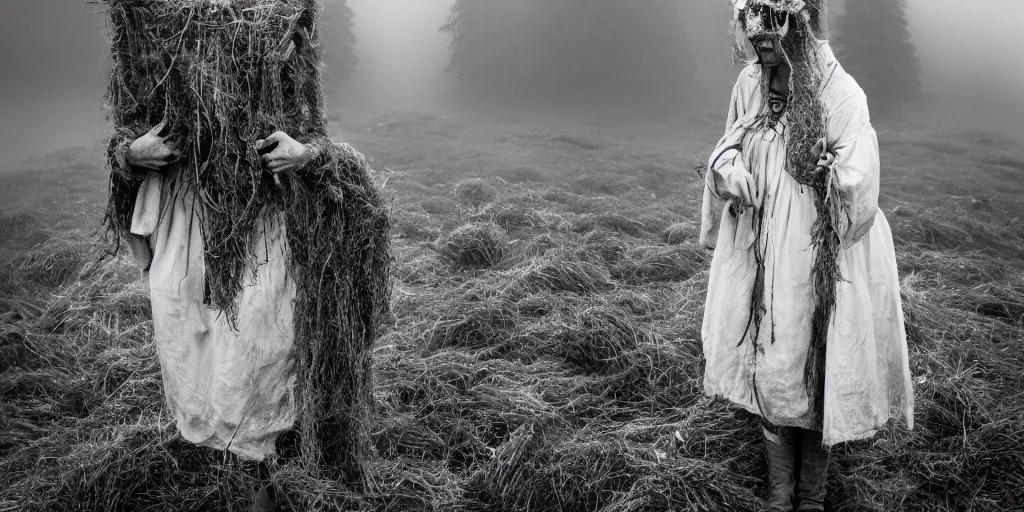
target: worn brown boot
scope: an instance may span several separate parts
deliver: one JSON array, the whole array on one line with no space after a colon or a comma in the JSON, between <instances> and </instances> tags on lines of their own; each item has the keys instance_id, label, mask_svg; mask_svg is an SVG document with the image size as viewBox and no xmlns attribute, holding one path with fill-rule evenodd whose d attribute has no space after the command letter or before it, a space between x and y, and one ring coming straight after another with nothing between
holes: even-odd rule
<instances>
[{"instance_id":1,"label":"worn brown boot","mask_svg":"<svg viewBox=\"0 0 1024 512\"><path fill-rule=\"evenodd\" d=\"M767 427L763 429L766 440L766 447L769 477L769 493L765 504L768 511L775 512L792 512L797 480L797 445L793 429L782 427L775 428L773 433Z\"/></svg>"},{"instance_id":2,"label":"worn brown boot","mask_svg":"<svg viewBox=\"0 0 1024 512\"><path fill-rule=\"evenodd\" d=\"M822 433L813 431L801 430L801 460L799 472L798 496L799 504L797 510L802 512L825 511L826 487L826 475L829 462L829 453L822 445Z\"/></svg>"}]
</instances>

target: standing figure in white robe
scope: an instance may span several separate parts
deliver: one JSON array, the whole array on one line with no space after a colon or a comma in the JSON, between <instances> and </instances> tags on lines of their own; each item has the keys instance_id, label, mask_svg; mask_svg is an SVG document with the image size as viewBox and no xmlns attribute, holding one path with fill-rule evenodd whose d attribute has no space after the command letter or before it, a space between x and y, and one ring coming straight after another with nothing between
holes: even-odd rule
<instances>
[{"instance_id":1,"label":"standing figure in white robe","mask_svg":"<svg viewBox=\"0 0 1024 512\"><path fill-rule=\"evenodd\" d=\"M737 43L754 60L742 70L732 92L726 132L710 158L703 203L701 243L714 250L702 334L706 363L704 384L707 395L722 397L763 418L771 485L767 505L770 510L824 510L828 448L839 443L870 438L893 418L913 427L913 395L894 246L887 220L878 207L880 161L876 134L871 126L865 94L838 62L824 37L825 0L734 0ZM829 174L833 236L837 239L834 260L841 278L835 281L831 312L822 340L813 329L817 299L823 295L816 287L818 205L813 187L798 181L793 157L812 122L800 117L816 108L823 135L813 147L810 169ZM815 342L825 347L823 384L809 386L806 374ZM801 85L815 103L803 109L793 103Z\"/></svg>"},{"instance_id":2,"label":"standing figure in white robe","mask_svg":"<svg viewBox=\"0 0 1024 512\"><path fill-rule=\"evenodd\" d=\"M149 236L130 240L138 261L147 270L153 315L154 335L167 405L183 438L198 445L232 452L243 460L258 461L254 469L259 479L266 479L266 460L279 454L278 438L285 434L291 435L282 447L295 455L296 377L293 318L296 283L290 275L284 216L264 212L256 228L259 234L253 247L260 263L238 297L238 318L233 327L222 312L204 304L205 269L201 216L196 208L195 191L182 177L180 167L172 165L178 154L173 142L159 135L160 125L133 141L118 155L129 168L148 175L141 188L133 222L136 228L142 227ZM294 172L316 159L321 150L316 143L303 144L281 131L257 142L257 148L277 146L262 158L272 173ZM253 511L276 510L271 486L265 484L258 493Z\"/></svg>"},{"instance_id":3,"label":"standing figure in white robe","mask_svg":"<svg viewBox=\"0 0 1024 512\"><path fill-rule=\"evenodd\" d=\"M106 149L111 175L106 225L121 239L127 241L148 278L156 346L167 407L185 441L233 454L257 471L262 484L274 459L296 459L297 465L355 489L366 486L372 404L370 348L388 308L390 263L388 211L372 182L366 158L349 145L331 141L321 85L322 44L318 24L323 2L314 0L190 0L168 2L105 0L110 15L112 70L107 96L114 132ZM268 485L256 502L273 502Z\"/></svg>"},{"instance_id":4,"label":"standing figure in white robe","mask_svg":"<svg viewBox=\"0 0 1024 512\"><path fill-rule=\"evenodd\" d=\"M193 443L234 453L245 460L261 460L277 454L275 442L281 434L290 432L295 422L295 367L293 313L296 285L290 274L283 215L264 212L256 228L258 233L253 246L259 265L240 293L237 323L231 326L223 312L204 304L205 270L202 218L196 208L195 189L183 179L181 166L171 165L179 156L174 142L160 136L161 124L128 144L122 155L126 168L149 174L140 189L133 222L135 228L152 223L144 232L148 236L131 240L141 265L147 268L152 306L155 338L167 403L183 437ZM320 150L318 144L302 144L282 131L256 143L258 148L277 144L263 159L272 173L295 172L315 159Z\"/></svg>"}]
</instances>

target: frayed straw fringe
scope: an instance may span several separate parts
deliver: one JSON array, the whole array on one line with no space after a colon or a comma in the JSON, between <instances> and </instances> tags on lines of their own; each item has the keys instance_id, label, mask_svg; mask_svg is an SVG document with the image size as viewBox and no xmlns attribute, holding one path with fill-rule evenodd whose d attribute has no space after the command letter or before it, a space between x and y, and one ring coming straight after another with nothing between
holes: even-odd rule
<instances>
[{"instance_id":1,"label":"frayed straw fringe","mask_svg":"<svg viewBox=\"0 0 1024 512\"><path fill-rule=\"evenodd\" d=\"M826 136L825 113L819 96L823 80L814 30L808 21L802 19L793 25L790 35L780 43L792 68L791 88L792 96L787 116L789 120L789 137L787 141L787 170L799 184L812 188L817 215L811 235L815 253L812 276L815 307L812 317L812 332L805 367L805 386L811 402L811 413L817 425L823 422L824 400L825 358L828 333L835 307L836 284L841 278L838 262L840 247L836 218L841 213L837 194L830 194L834 171L816 166L821 155L815 151L816 144Z\"/></svg>"},{"instance_id":2,"label":"frayed straw fringe","mask_svg":"<svg viewBox=\"0 0 1024 512\"><path fill-rule=\"evenodd\" d=\"M284 212L292 275L297 283L294 319L298 374L297 399L303 463L312 470L358 487L365 481L363 469L368 453L372 388L370 351L380 320L387 314L390 283L389 219L382 200L372 182L366 159L350 146L329 141L320 80L321 55L317 25L319 6L315 0L280 1L236 0L228 7L212 8L209 3L178 0L102 0L108 6L114 67L108 91L110 117L115 129L106 154L111 171L109 202L105 222L113 234L126 237L142 175L125 163L123 155L131 141L162 121L184 155L168 172L177 172L183 185L194 189L203 232L208 295L205 302L235 320L237 294L258 263L253 251L259 215ZM262 167L254 143L279 129L319 150L319 157L305 168L279 177L280 185Z\"/></svg>"}]
</instances>

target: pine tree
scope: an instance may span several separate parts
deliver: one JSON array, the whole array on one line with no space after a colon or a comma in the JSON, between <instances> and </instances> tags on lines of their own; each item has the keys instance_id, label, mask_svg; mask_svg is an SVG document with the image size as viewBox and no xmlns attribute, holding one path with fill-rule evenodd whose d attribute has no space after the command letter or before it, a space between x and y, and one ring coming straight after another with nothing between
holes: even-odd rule
<instances>
[{"instance_id":1,"label":"pine tree","mask_svg":"<svg viewBox=\"0 0 1024 512\"><path fill-rule=\"evenodd\" d=\"M857 0L846 2L844 13L839 17L836 30L837 53L843 66L858 82L865 91L873 116L882 118L894 116L901 105L919 99L921 94L920 63L911 38L905 0Z\"/></svg>"},{"instance_id":2,"label":"pine tree","mask_svg":"<svg viewBox=\"0 0 1024 512\"><path fill-rule=\"evenodd\" d=\"M347 4L347 0L331 0L324 3L320 26L323 48L324 70L323 77L325 93L330 95L336 94L341 84L353 74L358 60L355 51L356 38L354 30L354 13Z\"/></svg>"},{"instance_id":3,"label":"pine tree","mask_svg":"<svg viewBox=\"0 0 1024 512\"><path fill-rule=\"evenodd\" d=\"M449 71L454 73L471 88L505 92L515 80L516 70L521 69L524 58L530 55L524 52L524 34L530 31L523 26L523 12L530 8L530 0L515 2L492 0L456 0L446 23L441 30L452 36Z\"/></svg>"}]
</instances>

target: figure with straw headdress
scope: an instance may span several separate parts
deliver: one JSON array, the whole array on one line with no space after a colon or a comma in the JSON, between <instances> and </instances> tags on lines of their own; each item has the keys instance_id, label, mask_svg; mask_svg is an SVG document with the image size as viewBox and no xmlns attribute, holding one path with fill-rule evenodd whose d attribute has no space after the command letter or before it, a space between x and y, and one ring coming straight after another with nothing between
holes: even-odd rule
<instances>
[{"instance_id":1,"label":"figure with straw headdress","mask_svg":"<svg viewBox=\"0 0 1024 512\"><path fill-rule=\"evenodd\" d=\"M125 240L148 273L157 350L167 405L184 439L233 454L244 460L266 461L278 456L281 438L297 439L298 461L312 471L356 488L364 484L372 394L370 347L388 307L390 266L389 225L386 209L370 177L366 159L350 146L329 139L320 80L321 54L317 22L320 10L316 0L105 0L109 16L113 65L108 97L114 132L109 144L110 194L106 223L119 240Z\"/></svg>"},{"instance_id":2,"label":"figure with straw headdress","mask_svg":"<svg viewBox=\"0 0 1024 512\"><path fill-rule=\"evenodd\" d=\"M770 490L766 506L771 510L824 510L829 446L869 438L893 419L913 427L913 397L895 252L889 225L878 207L880 163L878 145L863 91L837 61L827 41L825 0L733 0L736 57L747 63L733 87L725 131L709 161L703 202L701 243L714 251L702 331L706 363L704 383L706 394L723 397L762 418L769 469Z\"/></svg>"}]
</instances>

